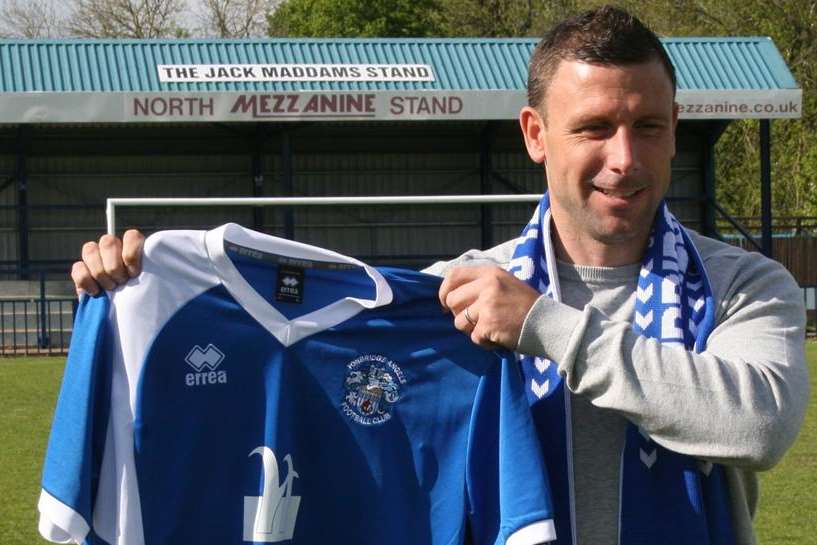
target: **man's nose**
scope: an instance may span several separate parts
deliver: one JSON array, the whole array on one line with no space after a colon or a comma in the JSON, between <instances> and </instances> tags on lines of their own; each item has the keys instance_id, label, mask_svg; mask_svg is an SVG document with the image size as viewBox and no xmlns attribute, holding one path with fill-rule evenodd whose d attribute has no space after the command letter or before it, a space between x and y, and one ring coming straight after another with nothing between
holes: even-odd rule
<instances>
[{"instance_id":1,"label":"man's nose","mask_svg":"<svg viewBox=\"0 0 817 545\"><path fill-rule=\"evenodd\" d=\"M636 165L634 138L632 131L625 127L620 127L610 138L607 142L606 147L607 155L606 159L608 168L618 174L623 175L629 174L635 169Z\"/></svg>"}]
</instances>

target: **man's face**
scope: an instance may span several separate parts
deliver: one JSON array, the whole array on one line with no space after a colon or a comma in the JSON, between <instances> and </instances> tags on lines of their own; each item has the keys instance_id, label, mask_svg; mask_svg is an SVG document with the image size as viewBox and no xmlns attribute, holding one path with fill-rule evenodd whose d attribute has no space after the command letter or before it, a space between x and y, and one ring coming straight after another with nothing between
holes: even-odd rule
<instances>
[{"instance_id":1,"label":"man's face","mask_svg":"<svg viewBox=\"0 0 817 545\"><path fill-rule=\"evenodd\" d=\"M614 254L619 250L636 248L633 257L624 261L638 260L646 242L655 212L669 185L671 160L675 152L674 132L677 121L677 112L670 80L663 66L657 61L627 66L603 66L574 61L562 61L554 74L541 109L546 115L539 138L546 167L552 213L562 245L594 245ZM607 264L616 265L621 259L608 260Z\"/></svg>"}]
</instances>

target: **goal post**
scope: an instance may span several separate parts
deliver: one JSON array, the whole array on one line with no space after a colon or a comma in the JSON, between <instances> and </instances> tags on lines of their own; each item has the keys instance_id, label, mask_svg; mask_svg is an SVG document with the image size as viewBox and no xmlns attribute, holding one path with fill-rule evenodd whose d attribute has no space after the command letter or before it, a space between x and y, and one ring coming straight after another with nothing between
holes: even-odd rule
<instances>
[{"instance_id":1,"label":"goal post","mask_svg":"<svg viewBox=\"0 0 817 545\"><path fill-rule=\"evenodd\" d=\"M152 207L165 206L169 207L182 206L190 207L203 206L333 206L364 205L455 204L529 203L540 201L542 194L497 194L495 195L433 195L411 196L365 196L345 197L337 196L315 197L205 197L187 198L183 197L173 198L107 198L106 205L107 233L116 234L116 210L120 207Z\"/></svg>"}]
</instances>

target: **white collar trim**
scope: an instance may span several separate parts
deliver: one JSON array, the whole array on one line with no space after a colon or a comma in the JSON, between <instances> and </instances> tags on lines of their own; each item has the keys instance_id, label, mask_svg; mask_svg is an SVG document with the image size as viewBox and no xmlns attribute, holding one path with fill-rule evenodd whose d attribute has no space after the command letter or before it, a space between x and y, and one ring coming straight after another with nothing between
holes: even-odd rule
<instances>
[{"instance_id":1,"label":"white collar trim","mask_svg":"<svg viewBox=\"0 0 817 545\"><path fill-rule=\"evenodd\" d=\"M209 257L222 283L228 291L247 312L285 346L289 346L306 337L334 326L351 318L363 310L387 305L392 301L393 293L385 278L375 269L353 258L328 250L252 231L231 222L205 233L205 243ZM287 318L260 296L241 275L224 251L224 240L264 252L307 260L350 264L363 268L374 283L376 291L375 299L364 299L352 297L344 297L324 307L291 320Z\"/></svg>"}]
</instances>

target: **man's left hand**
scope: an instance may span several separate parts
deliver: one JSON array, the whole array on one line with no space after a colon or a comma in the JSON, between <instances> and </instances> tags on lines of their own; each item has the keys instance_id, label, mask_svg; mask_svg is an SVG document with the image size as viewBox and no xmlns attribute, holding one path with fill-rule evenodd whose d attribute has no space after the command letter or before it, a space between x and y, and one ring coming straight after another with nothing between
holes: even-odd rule
<instances>
[{"instance_id":1,"label":"man's left hand","mask_svg":"<svg viewBox=\"0 0 817 545\"><path fill-rule=\"evenodd\" d=\"M450 310L455 316L454 324L457 329L469 335L474 343L484 348L494 348L499 346L514 350L517 346L521 329L528 312L540 295L537 291L499 267L455 267L447 272L440 288L439 294L440 302L446 311Z\"/></svg>"}]
</instances>

